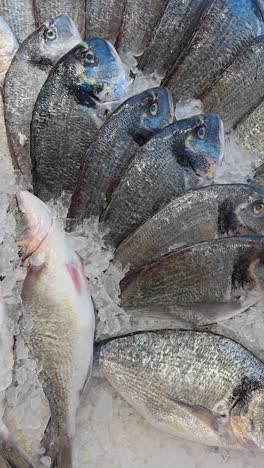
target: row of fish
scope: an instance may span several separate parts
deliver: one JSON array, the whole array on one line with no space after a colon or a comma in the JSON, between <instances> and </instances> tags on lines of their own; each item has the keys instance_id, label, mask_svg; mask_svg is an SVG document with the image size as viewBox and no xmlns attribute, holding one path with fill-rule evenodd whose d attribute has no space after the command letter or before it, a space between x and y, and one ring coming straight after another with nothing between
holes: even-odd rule
<instances>
[{"instance_id":1,"label":"row of fish","mask_svg":"<svg viewBox=\"0 0 264 468\"><path fill-rule=\"evenodd\" d=\"M207 332L186 330L145 332L96 344L94 366L122 396L156 427L192 440L218 446L253 449L264 448L263 417L264 364L239 344L227 338ZM50 406L51 418L44 437L41 443L52 460L52 466L71 467L71 445L75 432L75 417L80 395L90 376L93 345L94 321L93 305L87 291L86 276L79 257L68 246L64 234L58 227L48 208L44 203L28 192L18 192L17 197L18 207L27 220L28 230L17 243L24 249L23 263L29 264L22 292L23 303L32 320L31 328L23 333L32 355L41 362L41 376L44 390ZM237 237L202 243L196 245L197 250L202 245L204 250L197 255L197 262L203 262L197 271L196 288L191 289L193 279L182 275L197 269L197 263L188 262L188 251L176 250L176 254L183 254L178 275L182 277L180 288L169 286L174 295L178 294L185 305L189 298L194 302L198 294L218 294L226 278L229 282L229 268L233 269L234 299L237 300L239 286L248 288L254 295L254 280L258 276L263 288L263 237ZM257 198L258 192L245 186L237 186L252 205L257 206L252 200ZM208 190L218 190L216 186L195 191L194 194ZM245 200L240 199L242 210L247 211ZM170 299L167 290L164 305ZM198 275L201 280L197 288ZM171 276L165 275L169 282ZM231 187L226 186L231 194ZM195 251L189 254L195 256Z\"/></svg>"}]
</instances>

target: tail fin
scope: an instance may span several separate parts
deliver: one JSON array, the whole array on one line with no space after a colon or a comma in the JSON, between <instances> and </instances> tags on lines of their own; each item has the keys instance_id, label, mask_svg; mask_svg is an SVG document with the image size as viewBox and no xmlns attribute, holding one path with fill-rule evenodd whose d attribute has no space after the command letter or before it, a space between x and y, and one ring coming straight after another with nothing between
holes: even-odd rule
<instances>
[{"instance_id":1,"label":"tail fin","mask_svg":"<svg viewBox=\"0 0 264 468\"><path fill-rule=\"evenodd\" d=\"M1 437L0 450L0 468L34 468L34 467L25 454L14 442L10 435L9 435L3 439Z\"/></svg>"},{"instance_id":2,"label":"tail fin","mask_svg":"<svg viewBox=\"0 0 264 468\"><path fill-rule=\"evenodd\" d=\"M54 435L52 428L51 418L46 429L45 434L41 442L41 447L45 448L45 452L43 456L51 458L51 463L50 468L72 468L72 439L66 436L60 436L58 437Z\"/></svg>"}]
</instances>

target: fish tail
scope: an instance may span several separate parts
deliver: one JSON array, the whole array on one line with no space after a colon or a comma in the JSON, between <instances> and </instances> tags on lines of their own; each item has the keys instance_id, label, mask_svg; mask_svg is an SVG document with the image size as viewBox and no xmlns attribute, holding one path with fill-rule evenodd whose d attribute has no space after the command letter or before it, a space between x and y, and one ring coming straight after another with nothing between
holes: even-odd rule
<instances>
[{"instance_id":1,"label":"fish tail","mask_svg":"<svg viewBox=\"0 0 264 468\"><path fill-rule=\"evenodd\" d=\"M50 420L46 429L44 437L42 440L41 445L45 450L45 454L42 456L49 457L51 461L50 468L72 468L72 438L65 436L57 436L58 432L52 432L52 424L51 420Z\"/></svg>"},{"instance_id":2,"label":"fish tail","mask_svg":"<svg viewBox=\"0 0 264 468\"><path fill-rule=\"evenodd\" d=\"M5 431L1 431L0 436L0 468L34 468L33 464L29 460L25 453L17 446L12 437L6 430Z\"/></svg>"}]
</instances>

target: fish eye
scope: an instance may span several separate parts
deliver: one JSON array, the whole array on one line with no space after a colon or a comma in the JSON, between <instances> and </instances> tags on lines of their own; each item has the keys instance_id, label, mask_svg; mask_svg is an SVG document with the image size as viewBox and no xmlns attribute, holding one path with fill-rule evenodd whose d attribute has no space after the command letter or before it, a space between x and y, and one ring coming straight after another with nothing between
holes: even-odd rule
<instances>
[{"instance_id":1,"label":"fish eye","mask_svg":"<svg viewBox=\"0 0 264 468\"><path fill-rule=\"evenodd\" d=\"M90 50L89 50L85 52L83 56L83 59L86 64L91 65L95 64L96 60L96 56L94 51Z\"/></svg>"},{"instance_id":2,"label":"fish eye","mask_svg":"<svg viewBox=\"0 0 264 468\"><path fill-rule=\"evenodd\" d=\"M54 27L50 27L50 28L46 30L44 34L45 34L45 39L51 41L55 40L57 36L56 31Z\"/></svg>"},{"instance_id":3,"label":"fish eye","mask_svg":"<svg viewBox=\"0 0 264 468\"><path fill-rule=\"evenodd\" d=\"M262 214L264 211L264 202L260 201L257 201L253 204L252 209L253 213L256 215Z\"/></svg>"},{"instance_id":4,"label":"fish eye","mask_svg":"<svg viewBox=\"0 0 264 468\"><path fill-rule=\"evenodd\" d=\"M202 140L205 139L206 134L206 130L205 126L201 126L197 128L197 134L198 138Z\"/></svg>"},{"instance_id":5,"label":"fish eye","mask_svg":"<svg viewBox=\"0 0 264 468\"><path fill-rule=\"evenodd\" d=\"M153 102L149 107L149 111L150 113L153 117L157 115L158 109L158 104L157 102Z\"/></svg>"}]
</instances>

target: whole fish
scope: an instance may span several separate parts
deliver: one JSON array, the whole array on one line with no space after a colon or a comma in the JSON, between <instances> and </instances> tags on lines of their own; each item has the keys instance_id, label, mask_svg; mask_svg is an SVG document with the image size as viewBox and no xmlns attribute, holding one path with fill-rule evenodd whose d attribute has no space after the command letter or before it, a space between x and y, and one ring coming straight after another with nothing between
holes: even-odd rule
<instances>
[{"instance_id":1,"label":"whole fish","mask_svg":"<svg viewBox=\"0 0 264 468\"><path fill-rule=\"evenodd\" d=\"M144 53L139 62L139 67L146 74L154 73L163 79L166 75L179 59L183 51L190 41L194 32L201 22L205 13L213 0L169 0L167 4L163 15L158 26L155 30L151 41Z\"/></svg>"},{"instance_id":2,"label":"whole fish","mask_svg":"<svg viewBox=\"0 0 264 468\"><path fill-rule=\"evenodd\" d=\"M173 105L171 95L166 88L156 87L143 92L130 98L120 105L113 114L109 117L100 130L98 135L86 155L71 202L68 218L84 219L92 215L100 215L107 204L113 191L119 182L122 175L127 168L137 149L159 130L173 121Z\"/></svg>"},{"instance_id":3,"label":"whole fish","mask_svg":"<svg viewBox=\"0 0 264 468\"><path fill-rule=\"evenodd\" d=\"M86 38L99 37L103 38L110 41L114 44L118 36L120 28L121 28L123 11L124 11L125 0L86 0Z\"/></svg>"},{"instance_id":4,"label":"whole fish","mask_svg":"<svg viewBox=\"0 0 264 468\"><path fill-rule=\"evenodd\" d=\"M3 422L2 418L5 407L5 392L12 382L12 375L14 360L13 354L14 338L7 325L8 319L4 305L4 304L0 289L0 354L1 352L0 379L1 384L0 393L0 468L33 468L33 466L20 448L16 444L12 436Z\"/></svg>"},{"instance_id":5,"label":"whole fish","mask_svg":"<svg viewBox=\"0 0 264 468\"><path fill-rule=\"evenodd\" d=\"M85 0L73 0L75 1L67 0L34 0L34 12L36 24L39 25L45 22L47 18L57 16L63 14L69 16L74 22L77 26L80 32L82 37L84 37L85 29Z\"/></svg>"},{"instance_id":6,"label":"whole fish","mask_svg":"<svg viewBox=\"0 0 264 468\"><path fill-rule=\"evenodd\" d=\"M151 138L137 153L113 194L109 204L101 219L110 230L105 239L116 247L159 209L175 197L180 195L192 188L205 185L213 178L216 167L221 163L223 157L224 135L222 121L216 114L202 114L188 119L176 122L167 127Z\"/></svg>"},{"instance_id":7,"label":"whole fish","mask_svg":"<svg viewBox=\"0 0 264 468\"><path fill-rule=\"evenodd\" d=\"M232 237L207 241L181 248L166 255L157 261L126 277L121 282L121 299L122 307L136 315L174 317L195 324L201 325L213 323L229 318L249 308L264 296L264 237L258 236Z\"/></svg>"},{"instance_id":8,"label":"whole fish","mask_svg":"<svg viewBox=\"0 0 264 468\"><path fill-rule=\"evenodd\" d=\"M264 449L264 427L263 423L264 393L264 364L242 346L229 338L207 332L187 330L167 330L157 332L147 332L120 338L98 345L96 353L99 368L104 376L122 397L155 427L186 439L209 445L235 448Z\"/></svg>"},{"instance_id":9,"label":"whole fish","mask_svg":"<svg viewBox=\"0 0 264 468\"><path fill-rule=\"evenodd\" d=\"M2 85L4 80L5 75L8 69L14 55L19 46L16 38L10 27L2 17L0 17L0 85Z\"/></svg>"},{"instance_id":10,"label":"whole fish","mask_svg":"<svg viewBox=\"0 0 264 468\"><path fill-rule=\"evenodd\" d=\"M23 247L24 251L23 262L27 262L28 268L22 291L22 300L31 325L24 333L25 340L31 354L41 365L40 375L44 392L49 403L51 417L42 442L42 446L46 451L45 455L51 458L51 466L59 468L72 468L72 443L75 433L75 418L80 396L91 374L93 351L94 323L94 313L92 301L88 292L86 276L81 260L77 253L68 246L64 233L58 228L47 206L33 195L28 192L17 192L17 199L19 208L26 218L28 229L23 237L18 241L18 245Z\"/></svg>"},{"instance_id":11,"label":"whole fish","mask_svg":"<svg viewBox=\"0 0 264 468\"><path fill-rule=\"evenodd\" d=\"M70 49L81 41L79 33L71 19L66 16L60 16L56 18L47 21L21 44L10 66L5 79L4 89L5 118L7 129L7 133L11 155L13 159L15 167L20 169L25 176L26 182L30 181L31 175L30 146L30 127L34 105L42 86L47 78L49 72L58 59Z\"/></svg>"},{"instance_id":12,"label":"whole fish","mask_svg":"<svg viewBox=\"0 0 264 468\"><path fill-rule=\"evenodd\" d=\"M253 41L251 45L245 47L235 59L234 61L221 76L219 80L210 91L203 99L205 110L212 112L218 112L225 124L225 130L229 130L236 125L253 109L264 99L264 34Z\"/></svg>"},{"instance_id":13,"label":"whole fish","mask_svg":"<svg viewBox=\"0 0 264 468\"><path fill-rule=\"evenodd\" d=\"M240 50L255 37L264 32L264 25L263 21L259 16L259 9L254 0L215 0L212 3L200 27L194 35L190 46L186 49L186 53L179 64L176 64L170 75L163 81L170 88L175 99L177 100L183 96L188 96L197 98L201 96L212 87L214 82L232 61Z\"/></svg>"},{"instance_id":14,"label":"whole fish","mask_svg":"<svg viewBox=\"0 0 264 468\"><path fill-rule=\"evenodd\" d=\"M125 0L122 15L122 24L115 44L117 49L121 56L126 62L130 63L131 59L131 56L138 57L142 54L148 45L156 28L157 27L166 7L166 3L162 0Z\"/></svg>"},{"instance_id":15,"label":"whole fish","mask_svg":"<svg viewBox=\"0 0 264 468\"><path fill-rule=\"evenodd\" d=\"M252 234L264 235L264 192L248 185L240 184L226 184L224 185L213 185L189 192L175 199L155 214L141 226L127 239L120 245L115 253L115 261L120 263L124 266L128 264L134 269L144 265L175 249L192 243L229 236Z\"/></svg>"},{"instance_id":16,"label":"whole fish","mask_svg":"<svg viewBox=\"0 0 264 468\"><path fill-rule=\"evenodd\" d=\"M7 22L11 28L14 32L20 43L27 37L35 30L34 6L32 0L25 0L21 1L13 0L1 0L0 5L0 14Z\"/></svg>"},{"instance_id":17,"label":"whole fish","mask_svg":"<svg viewBox=\"0 0 264 468\"><path fill-rule=\"evenodd\" d=\"M247 149L252 150L257 154L264 160L264 135L263 131L264 123L264 98L262 103L247 116L238 124L236 128L236 132L241 142Z\"/></svg>"},{"instance_id":18,"label":"whole fish","mask_svg":"<svg viewBox=\"0 0 264 468\"><path fill-rule=\"evenodd\" d=\"M38 97L33 113L31 137L31 153L33 164L33 182L35 193L44 200L60 196L63 190L73 192L77 182L79 171L86 153L94 139L105 118L104 102L121 100L126 91L127 83L124 68L118 55L113 46L103 39L95 38L82 43L64 56L52 70Z\"/></svg>"}]
</instances>

